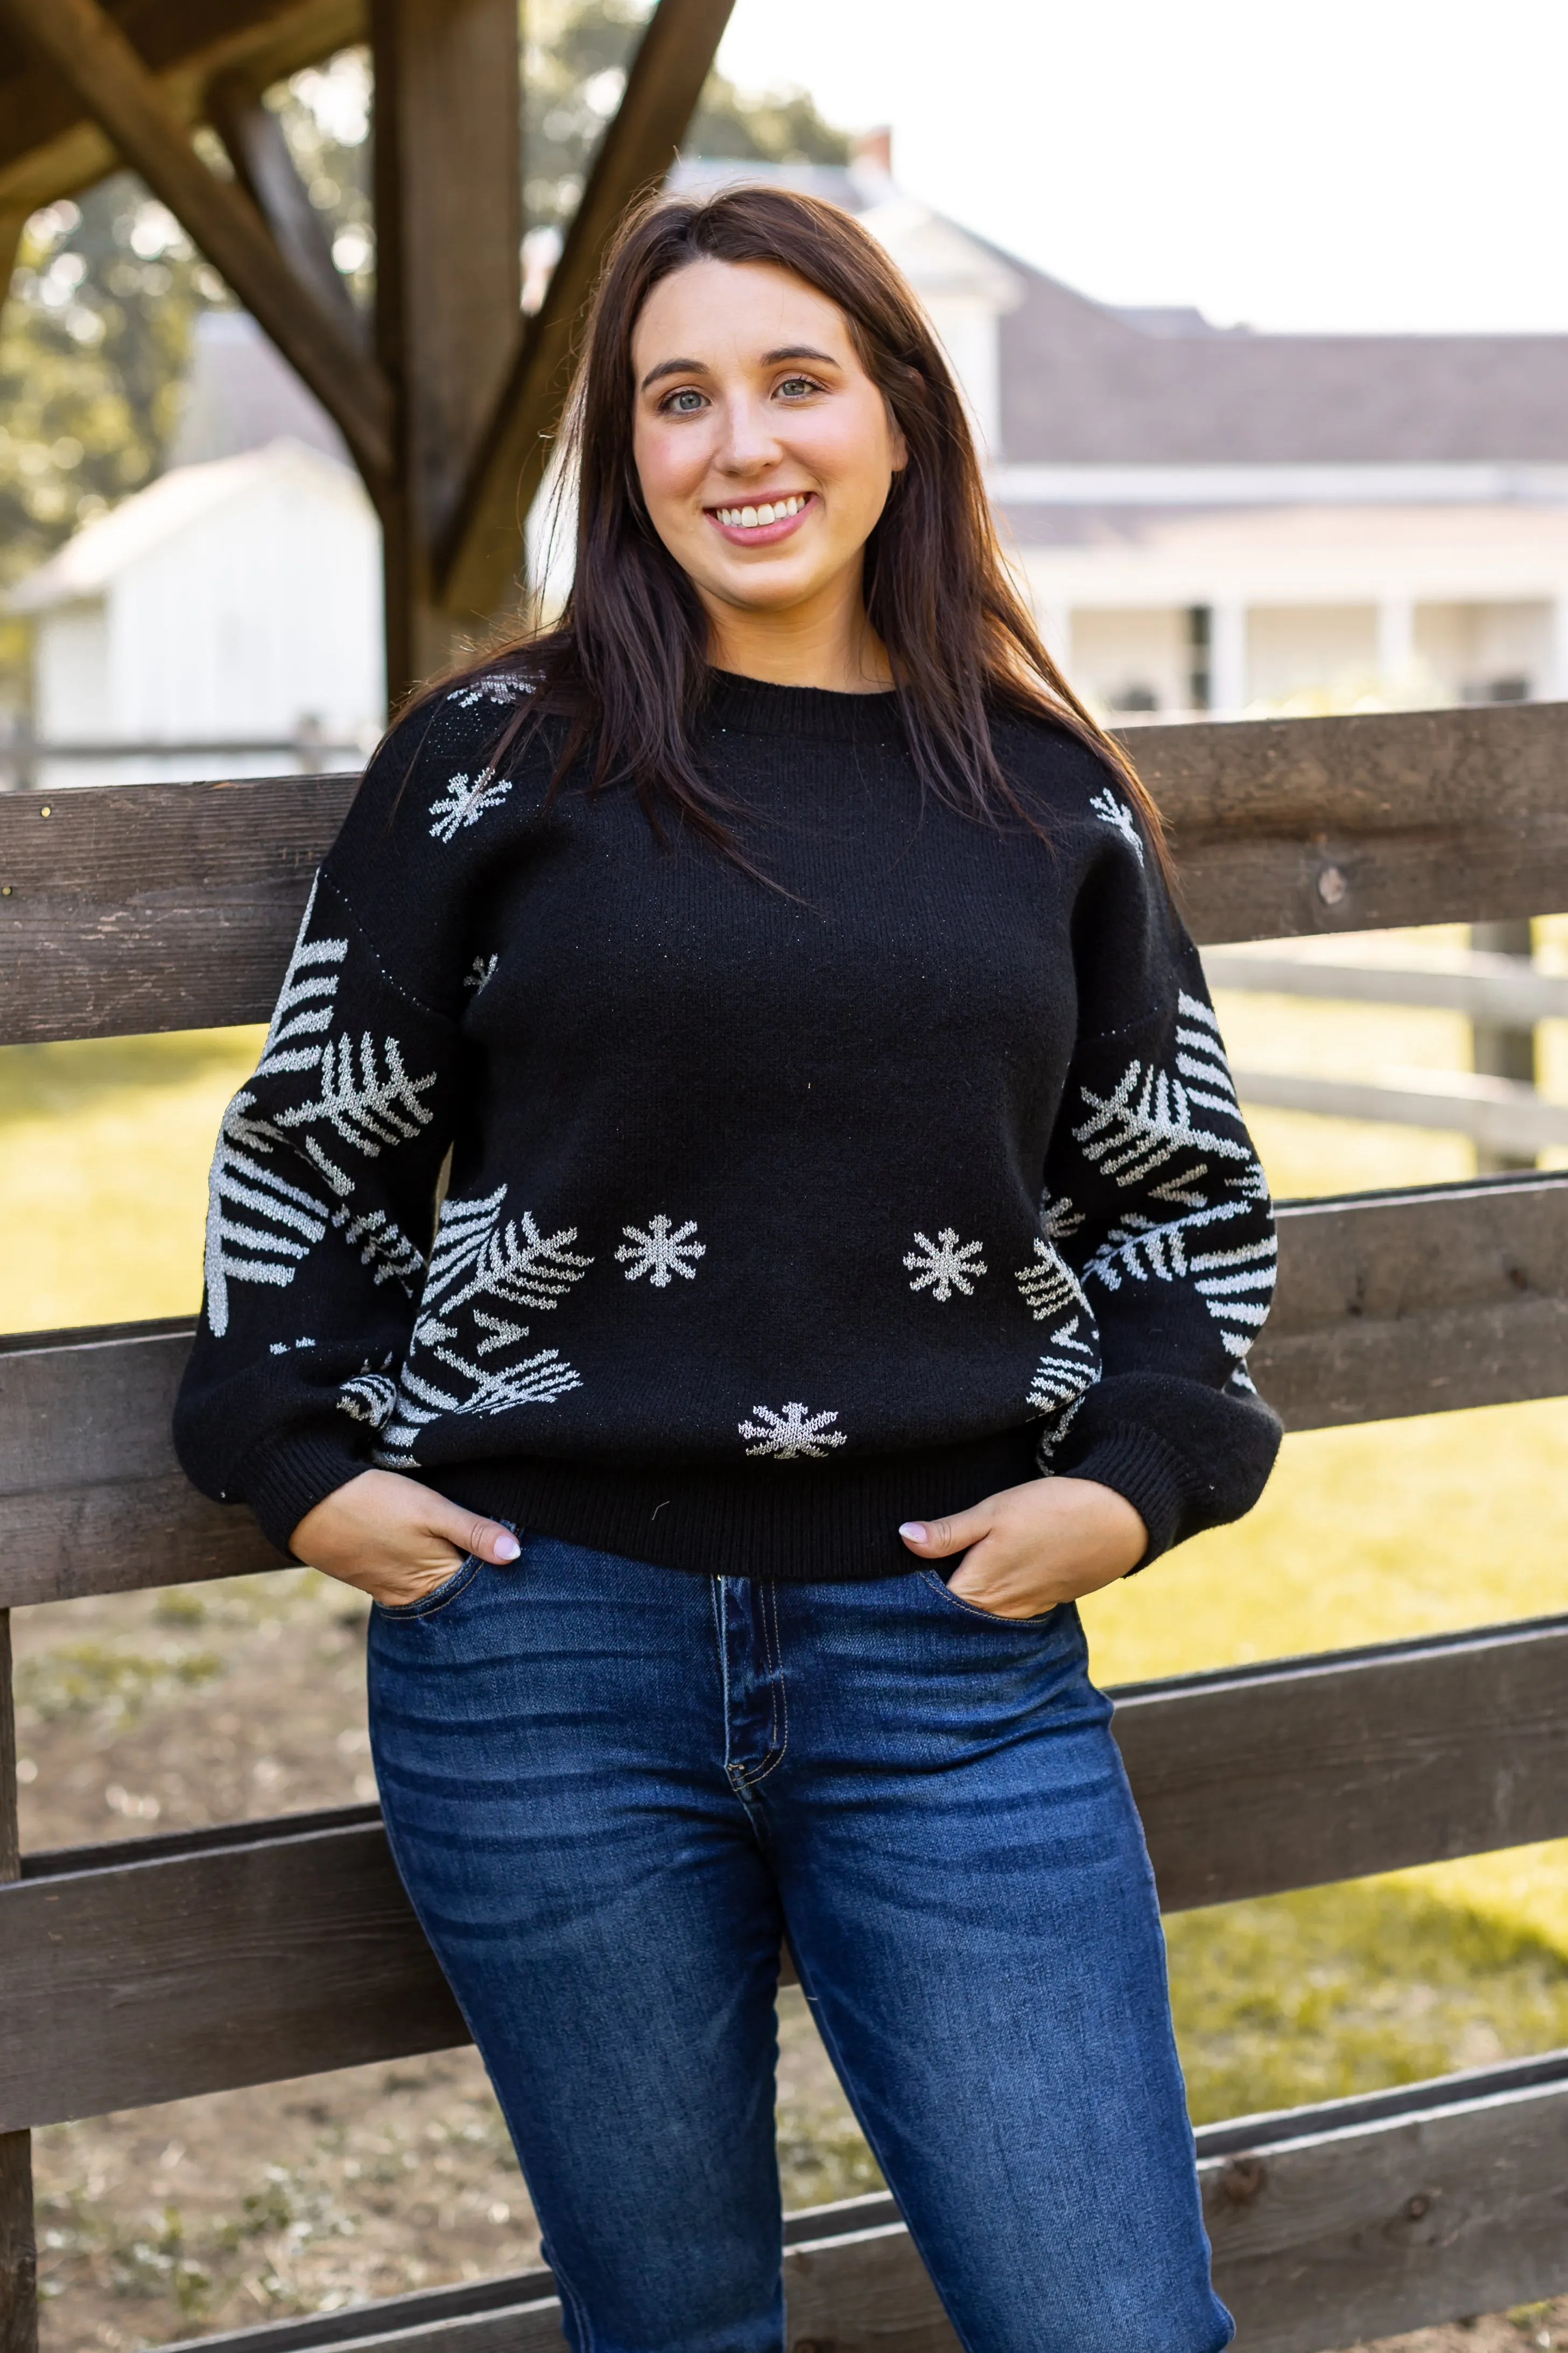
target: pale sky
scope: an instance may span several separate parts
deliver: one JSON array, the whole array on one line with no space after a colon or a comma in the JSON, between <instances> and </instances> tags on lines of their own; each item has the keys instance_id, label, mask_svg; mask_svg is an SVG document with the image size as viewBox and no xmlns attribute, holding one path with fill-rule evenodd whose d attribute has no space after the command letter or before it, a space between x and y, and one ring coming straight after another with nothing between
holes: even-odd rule
<instances>
[{"instance_id":1,"label":"pale sky","mask_svg":"<svg viewBox=\"0 0 1568 2353\"><path fill-rule=\"evenodd\" d=\"M802 83L830 119L851 127L891 123L896 174L907 190L1082 290L1113 303L1194 303L1215 321L1296 330L1568 332L1568 0L739 0L719 62L744 88Z\"/></svg>"}]
</instances>

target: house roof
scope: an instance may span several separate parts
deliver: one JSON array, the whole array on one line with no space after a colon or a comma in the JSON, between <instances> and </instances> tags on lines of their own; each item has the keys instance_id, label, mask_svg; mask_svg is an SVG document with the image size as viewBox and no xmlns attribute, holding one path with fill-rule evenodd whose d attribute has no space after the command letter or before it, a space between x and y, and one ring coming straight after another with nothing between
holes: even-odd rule
<instances>
[{"instance_id":1,"label":"house roof","mask_svg":"<svg viewBox=\"0 0 1568 2353\"><path fill-rule=\"evenodd\" d=\"M1118 312L1007 256L1001 256L1023 283L1023 301L1000 318L1002 451L1010 463L1297 463L1568 462L1568 335L1315 335L1206 331L1170 313Z\"/></svg>"},{"instance_id":2,"label":"house roof","mask_svg":"<svg viewBox=\"0 0 1568 2353\"><path fill-rule=\"evenodd\" d=\"M194 522L262 483L292 480L362 496L356 478L334 459L291 440L282 439L237 456L173 470L108 512L85 524L54 556L22 580L5 601L12 613L31 613L100 596L116 576L156 546L174 537Z\"/></svg>"}]
</instances>

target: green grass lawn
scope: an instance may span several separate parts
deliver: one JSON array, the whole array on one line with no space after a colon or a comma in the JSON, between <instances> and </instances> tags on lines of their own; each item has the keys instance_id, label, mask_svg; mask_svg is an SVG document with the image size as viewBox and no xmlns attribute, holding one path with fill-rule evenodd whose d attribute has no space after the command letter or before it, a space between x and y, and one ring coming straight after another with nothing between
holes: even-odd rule
<instances>
[{"instance_id":1,"label":"green grass lawn","mask_svg":"<svg viewBox=\"0 0 1568 2353\"><path fill-rule=\"evenodd\" d=\"M1110 1683L1531 1616L1568 1609L1563 1536L1568 1479L1568 1399L1291 1437L1265 1500L1246 1522L1202 1539L1087 1608L1098 1676ZM1172 1978L1195 2114L1203 2117L1352 2090L1568 2041L1568 1841L1184 1916L1171 1922ZM0 1219L8 1327L42 1328L181 1313L196 1305L206 1162L221 1106L255 1060L260 1032L250 1030L0 1050ZM1390 1063L1466 1066L1466 1027L1442 1014L1235 997L1219 1009L1237 1061L1367 1072ZM1468 1145L1449 1136L1259 1112L1254 1131L1280 1198L1464 1177L1473 1166ZM1544 1037L1548 1091L1568 1096L1568 1025L1552 1025ZM1546 954L1568 960L1568 923L1552 923Z\"/></svg>"}]
</instances>

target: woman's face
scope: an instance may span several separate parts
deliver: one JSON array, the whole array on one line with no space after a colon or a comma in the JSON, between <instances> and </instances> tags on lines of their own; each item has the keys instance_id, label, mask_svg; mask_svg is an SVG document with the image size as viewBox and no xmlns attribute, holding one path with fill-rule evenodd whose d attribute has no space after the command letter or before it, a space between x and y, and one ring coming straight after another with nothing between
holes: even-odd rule
<instances>
[{"instance_id":1,"label":"woman's face","mask_svg":"<svg viewBox=\"0 0 1568 2353\"><path fill-rule=\"evenodd\" d=\"M708 602L759 613L800 607L859 581L861 553L907 453L882 396L858 361L845 319L836 305L782 267L702 259L659 281L645 303L634 333L635 459L648 515L660 539Z\"/></svg>"}]
</instances>

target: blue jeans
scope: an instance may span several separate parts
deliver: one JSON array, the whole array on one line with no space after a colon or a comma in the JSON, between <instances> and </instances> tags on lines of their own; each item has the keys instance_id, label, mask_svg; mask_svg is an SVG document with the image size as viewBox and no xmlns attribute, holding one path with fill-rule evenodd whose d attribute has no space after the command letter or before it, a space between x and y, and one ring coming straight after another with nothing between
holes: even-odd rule
<instances>
[{"instance_id":1,"label":"blue jeans","mask_svg":"<svg viewBox=\"0 0 1568 2353\"><path fill-rule=\"evenodd\" d=\"M469 2023L512 2132L577 2353L778 2353L784 2342L780 2206L773 2131L774 1997L781 1940L786 1935L823 2038L948 2313L969 2353L1219 2353L1232 2327L1212 2293L1150 1863L1075 1609L1010 1622L963 1602L929 1569L872 1582L794 1585L698 1577L528 1535L519 1563L502 1569L469 1561L419 1604L373 1614L369 1656L374 1754L393 1852Z\"/></svg>"}]
</instances>

